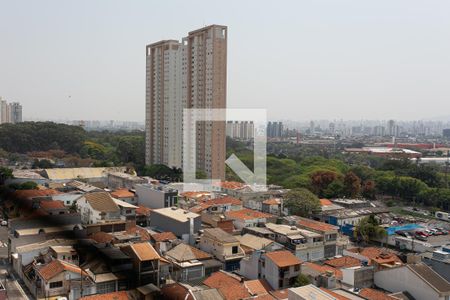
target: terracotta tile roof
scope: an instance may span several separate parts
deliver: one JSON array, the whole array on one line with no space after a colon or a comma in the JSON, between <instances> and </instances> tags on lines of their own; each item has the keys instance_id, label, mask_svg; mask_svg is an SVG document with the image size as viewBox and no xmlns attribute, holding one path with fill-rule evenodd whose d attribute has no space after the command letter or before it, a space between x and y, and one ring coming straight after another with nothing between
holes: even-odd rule
<instances>
[{"instance_id":1,"label":"terracotta tile roof","mask_svg":"<svg viewBox=\"0 0 450 300\"><path fill-rule=\"evenodd\" d=\"M337 300L351 300L351 299L334 292L331 290L327 289L323 287L320 287L321 290L327 293L333 297Z\"/></svg>"},{"instance_id":2,"label":"terracotta tile roof","mask_svg":"<svg viewBox=\"0 0 450 300\"><path fill-rule=\"evenodd\" d=\"M106 192L94 192L92 193L88 193L84 195L84 197L93 209L102 212L116 212L120 211L118 206L110 195Z\"/></svg>"},{"instance_id":3,"label":"terracotta tile roof","mask_svg":"<svg viewBox=\"0 0 450 300\"><path fill-rule=\"evenodd\" d=\"M278 267L282 268L284 267L297 265L302 263L302 260L301 260L294 255L289 251L285 250L280 250L282 251L275 251L266 253L265 256L274 262Z\"/></svg>"},{"instance_id":4,"label":"terracotta tile roof","mask_svg":"<svg viewBox=\"0 0 450 300\"><path fill-rule=\"evenodd\" d=\"M228 233L233 233L235 229L234 226L233 221L231 220L225 220L217 222L217 228L219 228Z\"/></svg>"},{"instance_id":5,"label":"terracotta tile roof","mask_svg":"<svg viewBox=\"0 0 450 300\"><path fill-rule=\"evenodd\" d=\"M126 300L131 299L131 296L129 296L129 292L125 291L117 291L119 292L114 292L103 294L93 295L80 298L80 300Z\"/></svg>"},{"instance_id":6,"label":"terracotta tile roof","mask_svg":"<svg viewBox=\"0 0 450 300\"><path fill-rule=\"evenodd\" d=\"M127 234L137 234L141 237L141 241L150 241L151 237L149 232L145 229L138 226L133 226L129 228L126 231Z\"/></svg>"},{"instance_id":7,"label":"terracotta tile roof","mask_svg":"<svg viewBox=\"0 0 450 300\"><path fill-rule=\"evenodd\" d=\"M199 203L199 204L195 206L190 208L189 211L195 213L199 213L203 211L212 206L213 206L212 204L204 203Z\"/></svg>"},{"instance_id":8,"label":"terracotta tile roof","mask_svg":"<svg viewBox=\"0 0 450 300\"><path fill-rule=\"evenodd\" d=\"M369 263L370 265L373 261L379 264L393 264L398 263L402 264L402 262L400 258L389 250L384 248L371 247L367 247L360 250L359 254L368 258L369 258Z\"/></svg>"},{"instance_id":9,"label":"terracotta tile roof","mask_svg":"<svg viewBox=\"0 0 450 300\"><path fill-rule=\"evenodd\" d=\"M288 299L288 289L281 289L283 290L272 291L269 293L277 299L279 300L283 300Z\"/></svg>"},{"instance_id":10,"label":"terracotta tile roof","mask_svg":"<svg viewBox=\"0 0 450 300\"><path fill-rule=\"evenodd\" d=\"M112 234L104 232L95 232L88 237L98 243L109 243L113 241L114 240L114 236Z\"/></svg>"},{"instance_id":11,"label":"terracotta tile roof","mask_svg":"<svg viewBox=\"0 0 450 300\"><path fill-rule=\"evenodd\" d=\"M350 256L344 256L342 257L330 259L325 261L324 264L337 268L346 268L359 266L361 265L361 261L360 260Z\"/></svg>"},{"instance_id":12,"label":"terracotta tile roof","mask_svg":"<svg viewBox=\"0 0 450 300\"><path fill-rule=\"evenodd\" d=\"M151 235L151 238L156 242L161 242L173 240L177 239L177 237L171 232L161 232L163 233L159 233Z\"/></svg>"},{"instance_id":13,"label":"terracotta tile roof","mask_svg":"<svg viewBox=\"0 0 450 300\"><path fill-rule=\"evenodd\" d=\"M131 198L135 196L135 194L127 189L120 189L115 191L114 191L110 193L112 197L117 198Z\"/></svg>"},{"instance_id":14,"label":"terracotta tile roof","mask_svg":"<svg viewBox=\"0 0 450 300\"><path fill-rule=\"evenodd\" d=\"M333 267L326 265L321 265L314 263L310 262L306 262L302 265L305 267L309 268L318 272L322 274L326 273L328 271L332 272L335 276L336 278L341 279L342 279L342 271Z\"/></svg>"},{"instance_id":15,"label":"terracotta tile roof","mask_svg":"<svg viewBox=\"0 0 450 300\"><path fill-rule=\"evenodd\" d=\"M47 281L64 271L67 271L80 274L81 273L81 269L77 266L60 260L54 260L38 269L37 270L41 277L46 281ZM87 275L84 271L83 272L84 275Z\"/></svg>"},{"instance_id":16,"label":"terracotta tile roof","mask_svg":"<svg viewBox=\"0 0 450 300\"><path fill-rule=\"evenodd\" d=\"M232 190L240 189L246 186L242 183L233 181L223 181L217 184L222 188L227 189L234 189Z\"/></svg>"},{"instance_id":17,"label":"terracotta tile roof","mask_svg":"<svg viewBox=\"0 0 450 300\"><path fill-rule=\"evenodd\" d=\"M251 296L248 291L236 276L230 274L222 271L214 272L210 277L203 281L204 284L212 288L217 288L226 300L236 300L250 297Z\"/></svg>"},{"instance_id":18,"label":"terracotta tile roof","mask_svg":"<svg viewBox=\"0 0 450 300\"><path fill-rule=\"evenodd\" d=\"M329 200L327 199L320 199L320 202L321 206L329 206L334 204Z\"/></svg>"},{"instance_id":19,"label":"terracotta tile roof","mask_svg":"<svg viewBox=\"0 0 450 300\"><path fill-rule=\"evenodd\" d=\"M308 219L306 218L300 218L297 222L298 225L303 228L310 229L322 232L331 231L336 231L337 233L338 227L326 223Z\"/></svg>"},{"instance_id":20,"label":"terracotta tile roof","mask_svg":"<svg viewBox=\"0 0 450 300\"><path fill-rule=\"evenodd\" d=\"M160 259L159 255L149 242L143 242L141 243L137 243L130 245L131 248L136 255L139 259L141 261L153 260Z\"/></svg>"},{"instance_id":21,"label":"terracotta tile roof","mask_svg":"<svg viewBox=\"0 0 450 300\"><path fill-rule=\"evenodd\" d=\"M41 208L46 210L51 209L64 209L65 207L63 201L57 200L43 200L45 201L40 201L40 206Z\"/></svg>"},{"instance_id":22,"label":"terracotta tile roof","mask_svg":"<svg viewBox=\"0 0 450 300\"><path fill-rule=\"evenodd\" d=\"M211 255L203 251L189 245L181 243L165 253L166 256L172 258L177 261L180 262L184 262L194 260L200 260L207 259L211 258Z\"/></svg>"},{"instance_id":23,"label":"terracotta tile roof","mask_svg":"<svg viewBox=\"0 0 450 300\"><path fill-rule=\"evenodd\" d=\"M273 199L268 199L263 201L263 204L270 205L280 205L281 203L281 199L277 198L271 198Z\"/></svg>"},{"instance_id":24,"label":"terracotta tile roof","mask_svg":"<svg viewBox=\"0 0 450 300\"><path fill-rule=\"evenodd\" d=\"M45 189L43 190L19 190L14 192L13 196L19 199L29 199L37 197L42 197L60 194L62 193L58 191L53 189Z\"/></svg>"},{"instance_id":25,"label":"terracotta tile roof","mask_svg":"<svg viewBox=\"0 0 450 300\"><path fill-rule=\"evenodd\" d=\"M369 300L395 300L396 298L391 297L384 293L384 292L369 288L363 288L359 293L359 295Z\"/></svg>"},{"instance_id":26,"label":"terracotta tile roof","mask_svg":"<svg viewBox=\"0 0 450 300\"><path fill-rule=\"evenodd\" d=\"M224 212L228 219L230 219L249 220L267 218L273 217L272 215L258 211L246 208L243 208L245 209L234 211L232 211Z\"/></svg>"},{"instance_id":27,"label":"terracotta tile roof","mask_svg":"<svg viewBox=\"0 0 450 300\"><path fill-rule=\"evenodd\" d=\"M142 215L149 216L151 213L152 209L151 209L147 207L142 206L138 206L138 207L135 211L137 216L138 215Z\"/></svg>"},{"instance_id":28,"label":"terracotta tile roof","mask_svg":"<svg viewBox=\"0 0 450 300\"><path fill-rule=\"evenodd\" d=\"M273 300L277 299L273 297L273 296L269 294L265 294L263 295L259 295L255 297L250 298L253 300L255 299L258 300Z\"/></svg>"},{"instance_id":29,"label":"terracotta tile roof","mask_svg":"<svg viewBox=\"0 0 450 300\"><path fill-rule=\"evenodd\" d=\"M272 289L266 280L262 279L257 279L253 280L249 280L244 282L244 285L252 296L257 295L264 295L268 293L272 290Z\"/></svg>"},{"instance_id":30,"label":"terracotta tile roof","mask_svg":"<svg viewBox=\"0 0 450 300\"><path fill-rule=\"evenodd\" d=\"M173 284L168 284L163 286L161 289L162 296L164 299L179 300L194 300L194 298L191 294L187 288L178 283L171 283Z\"/></svg>"},{"instance_id":31,"label":"terracotta tile roof","mask_svg":"<svg viewBox=\"0 0 450 300\"><path fill-rule=\"evenodd\" d=\"M202 200L202 204L203 203L211 205L222 205L226 204L237 205L242 205L242 201L236 198L225 196L226 197L217 198L206 200Z\"/></svg>"}]
</instances>

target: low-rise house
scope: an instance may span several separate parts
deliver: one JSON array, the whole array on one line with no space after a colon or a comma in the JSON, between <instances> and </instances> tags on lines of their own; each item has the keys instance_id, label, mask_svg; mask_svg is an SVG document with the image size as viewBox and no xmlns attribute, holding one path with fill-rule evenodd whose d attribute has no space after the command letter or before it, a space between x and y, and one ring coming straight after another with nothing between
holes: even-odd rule
<instances>
[{"instance_id":1,"label":"low-rise house","mask_svg":"<svg viewBox=\"0 0 450 300\"><path fill-rule=\"evenodd\" d=\"M272 251L283 249L284 247L280 244L272 240L250 234L245 234L241 236L236 236L236 238L240 241L240 245L246 254L249 254L256 250L264 250L269 252Z\"/></svg>"},{"instance_id":2,"label":"low-rise house","mask_svg":"<svg viewBox=\"0 0 450 300\"><path fill-rule=\"evenodd\" d=\"M222 214L214 213L202 212L201 215L201 219L202 223L210 227L217 228L215 227L220 228L225 231L231 234L235 232L235 228L234 225L233 220L227 220L225 216Z\"/></svg>"},{"instance_id":3,"label":"low-rise house","mask_svg":"<svg viewBox=\"0 0 450 300\"><path fill-rule=\"evenodd\" d=\"M335 256L337 253L337 249L338 227L333 225L322 222L312 220L306 218L298 217L294 220L296 221L296 226L300 228L315 232L323 235L324 239L324 257L326 258Z\"/></svg>"},{"instance_id":4,"label":"low-rise house","mask_svg":"<svg viewBox=\"0 0 450 300\"><path fill-rule=\"evenodd\" d=\"M118 199L122 201L124 201L130 204L137 205L138 203L137 198L132 190L128 189L119 189L110 193L113 198Z\"/></svg>"},{"instance_id":5,"label":"low-rise house","mask_svg":"<svg viewBox=\"0 0 450 300\"><path fill-rule=\"evenodd\" d=\"M373 265L376 271L386 268L389 268L402 265L403 263L399 257L394 253L390 250L385 248L371 247L366 247L364 248L356 248L348 249L344 251L345 255L354 257L359 259L364 262L367 262L368 265Z\"/></svg>"},{"instance_id":6,"label":"low-rise house","mask_svg":"<svg viewBox=\"0 0 450 300\"><path fill-rule=\"evenodd\" d=\"M245 255L240 245L239 240L235 237L219 228L209 228L204 230L204 232L200 238L199 245L200 249L206 252L211 254L223 263L223 269L227 271L233 271L239 269L239 265L240 261Z\"/></svg>"},{"instance_id":7,"label":"low-rise house","mask_svg":"<svg viewBox=\"0 0 450 300\"><path fill-rule=\"evenodd\" d=\"M78 281L82 280L82 276L87 278L88 274L75 265L67 262L55 259L44 265L34 265L35 274L35 278L30 278L36 287L30 290L36 298L63 296L68 297L70 293L74 293L73 281ZM80 294L80 290L75 294Z\"/></svg>"},{"instance_id":8,"label":"low-rise house","mask_svg":"<svg viewBox=\"0 0 450 300\"><path fill-rule=\"evenodd\" d=\"M236 210L225 212L225 216L229 219L233 220L234 227L238 230L242 230L242 228L251 227L257 227L266 223L270 221L274 221L275 217L272 215L258 211L246 208L240 210Z\"/></svg>"},{"instance_id":9,"label":"low-rise house","mask_svg":"<svg viewBox=\"0 0 450 300\"><path fill-rule=\"evenodd\" d=\"M49 248L49 252L53 258L70 263L76 265L80 264L79 263L79 257L77 252L73 246L73 245L62 246L60 245L56 245L54 246L50 246Z\"/></svg>"},{"instance_id":10,"label":"low-rise house","mask_svg":"<svg viewBox=\"0 0 450 300\"><path fill-rule=\"evenodd\" d=\"M182 238L186 241L193 238L194 234L198 233L201 227L201 218L199 214L194 213L181 209L174 207L168 207L166 208L154 209L151 213L150 226L155 227L162 231L171 231L177 236Z\"/></svg>"},{"instance_id":11,"label":"low-rise house","mask_svg":"<svg viewBox=\"0 0 450 300\"><path fill-rule=\"evenodd\" d=\"M171 232L162 232L160 233L152 234L150 239L155 248L160 254L164 254L167 251L171 249L177 244L179 243L179 241L177 237Z\"/></svg>"},{"instance_id":12,"label":"low-rise house","mask_svg":"<svg viewBox=\"0 0 450 300\"><path fill-rule=\"evenodd\" d=\"M393 297L388 295L387 293L371 288L364 288L359 291L358 295L364 297L365 299L372 300L394 300L403 299L401 298Z\"/></svg>"},{"instance_id":13,"label":"low-rise house","mask_svg":"<svg viewBox=\"0 0 450 300\"><path fill-rule=\"evenodd\" d=\"M66 214L70 213L69 209L65 206L63 202L58 200L41 200L39 204L39 208L43 210L48 214L51 215Z\"/></svg>"},{"instance_id":14,"label":"low-rise house","mask_svg":"<svg viewBox=\"0 0 450 300\"><path fill-rule=\"evenodd\" d=\"M329 288L333 289L336 285L336 280L342 280L342 271L333 267L326 265L321 265L316 263L310 262L306 262L302 264L302 274L306 275L314 285L321 287Z\"/></svg>"},{"instance_id":15,"label":"low-rise house","mask_svg":"<svg viewBox=\"0 0 450 300\"><path fill-rule=\"evenodd\" d=\"M292 286L299 275L302 261L290 252L285 250L278 251L268 252L262 255L262 262L261 273L262 277L270 284L272 288L276 290L286 288Z\"/></svg>"},{"instance_id":16,"label":"low-rise house","mask_svg":"<svg viewBox=\"0 0 450 300\"><path fill-rule=\"evenodd\" d=\"M417 264L412 264L396 267L386 268L375 273L374 282L376 286L392 293L406 291L416 299L445 300L450 299L450 283L426 265L422 263Z\"/></svg>"},{"instance_id":17,"label":"low-rise house","mask_svg":"<svg viewBox=\"0 0 450 300\"><path fill-rule=\"evenodd\" d=\"M198 280L205 277L205 267L202 261L210 259L213 257L211 255L194 247L181 243L165 253L165 258L171 262L172 266L172 271L171 273L173 280L177 281L186 282L190 282Z\"/></svg>"},{"instance_id":18,"label":"low-rise house","mask_svg":"<svg viewBox=\"0 0 450 300\"><path fill-rule=\"evenodd\" d=\"M89 224L104 223L108 221L116 220L120 220L120 209L119 207L109 193L105 192L96 192L92 193L87 193L81 198L77 201L77 205L80 212L83 224Z\"/></svg>"},{"instance_id":19,"label":"low-rise house","mask_svg":"<svg viewBox=\"0 0 450 300\"><path fill-rule=\"evenodd\" d=\"M168 208L169 207L176 206L178 202L178 191L167 186L159 184L158 185L152 184L137 184L136 187L136 195L138 199L138 205L148 207L152 209Z\"/></svg>"},{"instance_id":20,"label":"low-rise house","mask_svg":"<svg viewBox=\"0 0 450 300\"><path fill-rule=\"evenodd\" d=\"M134 205L124 201L118 199L114 199L114 201L119 208L120 210L120 215L124 217L126 221L127 220L136 220L136 210L138 207Z\"/></svg>"},{"instance_id":21,"label":"low-rise house","mask_svg":"<svg viewBox=\"0 0 450 300\"><path fill-rule=\"evenodd\" d=\"M129 245L122 248L122 251L130 257L132 261L135 278L135 283L138 286L144 285L150 283L152 283L158 286L160 281L161 257L151 245L149 242L142 242Z\"/></svg>"},{"instance_id":22,"label":"low-rise house","mask_svg":"<svg viewBox=\"0 0 450 300\"><path fill-rule=\"evenodd\" d=\"M139 207L135 210L136 216L136 224L142 227L146 227L150 225L150 215L152 210L149 208L142 206L137 206Z\"/></svg>"},{"instance_id":23,"label":"low-rise house","mask_svg":"<svg viewBox=\"0 0 450 300\"><path fill-rule=\"evenodd\" d=\"M283 208L282 206L283 200L280 198L273 198L265 200L262 203L262 212L269 213L269 214L281 216L283 212Z\"/></svg>"},{"instance_id":24,"label":"low-rise house","mask_svg":"<svg viewBox=\"0 0 450 300\"><path fill-rule=\"evenodd\" d=\"M214 288L218 290L225 300L237 300L250 298L251 296L247 288L244 286L242 278L227 272L221 271L214 273L205 280L204 279L203 284L211 288Z\"/></svg>"},{"instance_id":25,"label":"low-rise house","mask_svg":"<svg viewBox=\"0 0 450 300\"><path fill-rule=\"evenodd\" d=\"M296 255L299 259L306 261L316 261L324 258L324 239L323 235L318 233L292 226L280 224L267 223L266 227L275 233L275 241L279 242Z\"/></svg>"}]
</instances>

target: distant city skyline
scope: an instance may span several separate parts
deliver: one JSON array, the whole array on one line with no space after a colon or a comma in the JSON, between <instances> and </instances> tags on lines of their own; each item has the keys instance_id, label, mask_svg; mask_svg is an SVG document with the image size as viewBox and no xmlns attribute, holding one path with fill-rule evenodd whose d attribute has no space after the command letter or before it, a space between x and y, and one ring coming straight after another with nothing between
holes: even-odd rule
<instances>
[{"instance_id":1,"label":"distant city skyline","mask_svg":"<svg viewBox=\"0 0 450 300\"><path fill-rule=\"evenodd\" d=\"M43 0L42 1L10 2L3 1L0 5L0 40L3 46L0 52L0 96L20 102L26 107L23 118L62 119L86 119L144 121L145 57L143 50L146 44L166 38L183 36L187 28L198 28L208 24L227 24L230 36L228 51L228 108L266 108L270 120L353 119L390 119L403 120L445 118L450 92L450 42L446 37L450 35L450 20L447 13L450 8L450 2L401 1L285 1L282 6L275 2L245 1L231 1L217 5L204 1L189 3L182 1L166 1L155 5L150 1L86 1L66 2Z\"/></svg>"}]
</instances>

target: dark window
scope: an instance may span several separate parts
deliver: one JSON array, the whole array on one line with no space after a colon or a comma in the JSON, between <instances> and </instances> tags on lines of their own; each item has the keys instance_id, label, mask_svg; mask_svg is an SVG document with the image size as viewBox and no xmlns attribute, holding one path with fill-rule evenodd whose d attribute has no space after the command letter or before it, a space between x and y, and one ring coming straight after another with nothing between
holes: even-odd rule
<instances>
[{"instance_id":1,"label":"dark window","mask_svg":"<svg viewBox=\"0 0 450 300\"><path fill-rule=\"evenodd\" d=\"M56 282L51 282L50 285L50 289L57 288L59 288L63 286L63 282L62 281L58 281Z\"/></svg>"},{"instance_id":2,"label":"dark window","mask_svg":"<svg viewBox=\"0 0 450 300\"><path fill-rule=\"evenodd\" d=\"M233 246L232 249L232 254L237 254L238 252L238 246Z\"/></svg>"}]
</instances>

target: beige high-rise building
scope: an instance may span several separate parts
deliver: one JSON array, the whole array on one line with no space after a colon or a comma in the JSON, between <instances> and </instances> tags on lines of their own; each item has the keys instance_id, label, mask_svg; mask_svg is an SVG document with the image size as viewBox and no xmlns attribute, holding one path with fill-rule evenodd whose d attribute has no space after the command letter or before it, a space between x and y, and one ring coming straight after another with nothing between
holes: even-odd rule
<instances>
[{"instance_id":1,"label":"beige high-rise building","mask_svg":"<svg viewBox=\"0 0 450 300\"><path fill-rule=\"evenodd\" d=\"M172 166L182 166L182 117L177 117L183 113L183 108L226 108L227 50L227 26L212 25L191 32L179 43L175 41L163 41L147 46L146 116L146 164L160 163ZM197 123L196 159L197 171L203 171L208 178L219 179L225 179L226 125L225 121Z\"/></svg>"}]
</instances>

